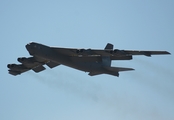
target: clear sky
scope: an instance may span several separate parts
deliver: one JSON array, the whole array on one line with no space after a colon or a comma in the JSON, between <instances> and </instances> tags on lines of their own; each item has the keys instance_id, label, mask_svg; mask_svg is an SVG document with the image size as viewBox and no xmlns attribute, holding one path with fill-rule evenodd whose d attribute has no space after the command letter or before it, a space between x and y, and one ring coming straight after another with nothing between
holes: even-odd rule
<instances>
[{"instance_id":1,"label":"clear sky","mask_svg":"<svg viewBox=\"0 0 174 120\"><path fill-rule=\"evenodd\" d=\"M0 80L0 120L91 120L167 120L174 120L174 114L174 53L174 0L146 0L142 1L138 0L88 0L84 1L80 0L32 0L28 1L24 0L4 0L0 2L0 42L1 66L0 71L1 75ZM165 50L171 52L171 55L166 55L149 57L143 56L136 56L132 61L116 61L112 62L112 66L127 67L132 67L136 71L124 72L120 73L120 77L116 77L108 75L102 75L91 77L86 73L64 66L59 66L53 69L49 69L37 74L31 71L18 76L9 75L7 71L7 63L17 63L17 57L30 57L24 46L31 41L33 41L51 46L81 48L92 48L103 49L108 42L112 43L118 49L147 50Z\"/></svg>"}]
</instances>

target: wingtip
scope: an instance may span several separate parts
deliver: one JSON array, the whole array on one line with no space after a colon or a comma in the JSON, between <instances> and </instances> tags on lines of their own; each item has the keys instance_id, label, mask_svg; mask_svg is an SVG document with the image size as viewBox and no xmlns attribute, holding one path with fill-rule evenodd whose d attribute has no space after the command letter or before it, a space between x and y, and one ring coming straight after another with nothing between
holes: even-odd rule
<instances>
[{"instance_id":1,"label":"wingtip","mask_svg":"<svg viewBox=\"0 0 174 120\"><path fill-rule=\"evenodd\" d=\"M131 68L131 70L136 70L132 68Z\"/></svg>"},{"instance_id":2,"label":"wingtip","mask_svg":"<svg viewBox=\"0 0 174 120\"><path fill-rule=\"evenodd\" d=\"M166 53L171 55L171 53L167 51L166 52Z\"/></svg>"}]
</instances>

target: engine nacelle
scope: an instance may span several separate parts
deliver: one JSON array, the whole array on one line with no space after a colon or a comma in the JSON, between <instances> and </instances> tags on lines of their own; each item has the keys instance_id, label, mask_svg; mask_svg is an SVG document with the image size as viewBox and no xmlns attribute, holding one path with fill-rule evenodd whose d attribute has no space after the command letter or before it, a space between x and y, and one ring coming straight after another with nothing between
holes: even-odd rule
<instances>
[{"instance_id":1,"label":"engine nacelle","mask_svg":"<svg viewBox=\"0 0 174 120\"><path fill-rule=\"evenodd\" d=\"M16 64L9 64L6 66L10 69L13 68L17 66Z\"/></svg>"},{"instance_id":2,"label":"engine nacelle","mask_svg":"<svg viewBox=\"0 0 174 120\"><path fill-rule=\"evenodd\" d=\"M77 51L76 49L76 53L83 53L85 49L78 49Z\"/></svg>"},{"instance_id":3,"label":"engine nacelle","mask_svg":"<svg viewBox=\"0 0 174 120\"><path fill-rule=\"evenodd\" d=\"M124 50L114 49L112 53L122 55L126 55L127 54Z\"/></svg>"},{"instance_id":4,"label":"engine nacelle","mask_svg":"<svg viewBox=\"0 0 174 120\"><path fill-rule=\"evenodd\" d=\"M115 49L114 50L110 50L109 53L112 54L118 53L122 50Z\"/></svg>"},{"instance_id":5,"label":"engine nacelle","mask_svg":"<svg viewBox=\"0 0 174 120\"><path fill-rule=\"evenodd\" d=\"M35 60L34 59L30 57L31 58L22 57L17 59L18 61L19 62L25 64L29 64L35 62Z\"/></svg>"},{"instance_id":6,"label":"engine nacelle","mask_svg":"<svg viewBox=\"0 0 174 120\"><path fill-rule=\"evenodd\" d=\"M111 54L113 54L115 52L112 50L108 52Z\"/></svg>"},{"instance_id":7,"label":"engine nacelle","mask_svg":"<svg viewBox=\"0 0 174 120\"><path fill-rule=\"evenodd\" d=\"M14 71L18 71L26 69L29 69L24 66L25 65L19 64L8 64L7 66L10 70Z\"/></svg>"},{"instance_id":8,"label":"engine nacelle","mask_svg":"<svg viewBox=\"0 0 174 120\"><path fill-rule=\"evenodd\" d=\"M114 53L117 53L121 50L116 49L114 49Z\"/></svg>"},{"instance_id":9,"label":"engine nacelle","mask_svg":"<svg viewBox=\"0 0 174 120\"><path fill-rule=\"evenodd\" d=\"M25 63L27 59L28 58L23 57L21 58L16 59L19 61L17 62L24 63Z\"/></svg>"}]
</instances>

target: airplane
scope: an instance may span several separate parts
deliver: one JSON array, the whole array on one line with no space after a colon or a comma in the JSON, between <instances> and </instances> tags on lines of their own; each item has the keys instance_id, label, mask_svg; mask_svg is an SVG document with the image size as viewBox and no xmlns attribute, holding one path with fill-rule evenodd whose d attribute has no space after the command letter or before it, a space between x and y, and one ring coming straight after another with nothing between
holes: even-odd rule
<instances>
[{"instance_id":1,"label":"airplane","mask_svg":"<svg viewBox=\"0 0 174 120\"><path fill-rule=\"evenodd\" d=\"M169 52L165 51L149 51L129 50L125 50L113 49L113 44L109 43L107 43L106 47L103 49L86 49L68 48L52 47L44 45L39 43L33 42L30 43L25 46L29 53L32 57L21 57L16 60L22 64L9 64L7 65L9 73L10 74L15 76L30 70L32 70L37 73L42 71L46 69L43 65L47 64L46 65L50 68L53 68L60 65L64 65L79 70L90 73L87 75L93 76L103 74L107 74L119 77L119 72L126 71L134 70L133 68L113 67L111 65L111 61L114 60L131 60L133 55L144 55L150 57L151 55L170 54Z\"/></svg>"}]
</instances>

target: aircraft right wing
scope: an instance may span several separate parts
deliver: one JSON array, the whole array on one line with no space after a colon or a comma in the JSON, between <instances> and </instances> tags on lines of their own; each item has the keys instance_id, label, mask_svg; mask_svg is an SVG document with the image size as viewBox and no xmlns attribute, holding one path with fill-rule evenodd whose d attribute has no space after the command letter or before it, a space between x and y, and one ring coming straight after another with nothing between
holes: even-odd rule
<instances>
[{"instance_id":1,"label":"aircraft right wing","mask_svg":"<svg viewBox=\"0 0 174 120\"><path fill-rule=\"evenodd\" d=\"M123 53L134 55L144 55L150 57L152 55L156 55L167 54L171 54L169 52L165 51L145 51L131 50L123 50Z\"/></svg>"},{"instance_id":2,"label":"aircraft right wing","mask_svg":"<svg viewBox=\"0 0 174 120\"><path fill-rule=\"evenodd\" d=\"M37 73L42 71L46 69L43 65L45 64L51 68L55 67L61 64L50 61L39 58L33 57L31 57L27 58L24 57L16 59L21 63L23 64L8 64L7 67L9 68L8 72L9 70L9 74L16 75L18 75L29 70L32 70Z\"/></svg>"},{"instance_id":3,"label":"aircraft right wing","mask_svg":"<svg viewBox=\"0 0 174 120\"><path fill-rule=\"evenodd\" d=\"M158 55L167 54L171 54L169 52L165 51L145 51L131 50L120 50L117 49L113 50L92 50L92 53L104 56L118 57L119 60L119 57L125 57L135 55L144 55L150 57L152 55Z\"/></svg>"},{"instance_id":4,"label":"aircraft right wing","mask_svg":"<svg viewBox=\"0 0 174 120\"><path fill-rule=\"evenodd\" d=\"M131 50L125 50L113 49L115 50L111 49L103 49L105 50L99 49L83 49L67 48L52 48L56 51L62 54L75 57L84 57L88 56L86 57L99 56L109 56L115 60L122 60L122 59L124 60L131 59L132 55L144 55L150 57L152 55L171 54L169 52L165 51L147 51Z\"/></svg>"}]
</instances>

